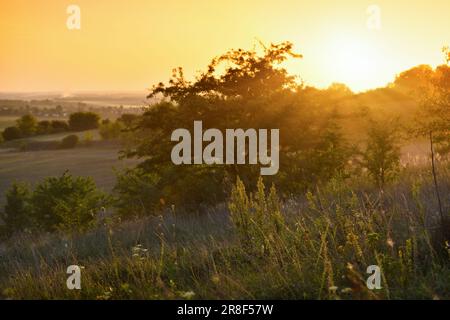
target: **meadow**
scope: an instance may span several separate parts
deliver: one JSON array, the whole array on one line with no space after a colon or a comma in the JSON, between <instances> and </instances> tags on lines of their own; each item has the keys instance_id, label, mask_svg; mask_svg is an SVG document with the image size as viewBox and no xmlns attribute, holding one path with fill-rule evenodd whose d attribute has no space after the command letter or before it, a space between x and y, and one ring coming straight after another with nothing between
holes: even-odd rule
<instances>
[{"instance_id":1,"label":"meadow","mask_svg":"<svg viewBox=\"0 0 450 320\"><path fill-rule=\"evenodd\" d=\"M394 82L384 87L356 94L343 84L334 84L325 89L304 86L279 65L289 58L300 58L289 41L262 47L260 51L236 49L212 59L206 69L192 80L186 79L182 68L175 69L169 82L155 85L147 97L152 103L138 114L123 114L113 121L93 112L76 112L70 115L63 134L54 134L62 123L52 126L25 115L6 133L0 156L0 187L7 201L0 211L0 298L11 299L450 299L450 166L449 111L450 51L444 51L448 62L435 68L421 65L397 75ZM186 136L193 136L192 124L200 120L205 129L251 128L255 129L280 128L274 152L279 152L280 166L276 175L261 176L258 168L248 164L214 164L176 165L171 157L174 144L171 133L186 127ZM67 285L67 267L72 265L81 267L81 290L71 290ZM367 282L373 266L380 270L380 286L372 287ZM243 147L245 155L251 155L251 142ZM14 180L33 182L31 186L23 183L10 183ZM187 163L194 159L189 149Z\"/></svg>"},{"instance_id":2,"label":"meadow","mask_svg":"<svg viewBox=\"0 0 450 320\"><path fill-rule=\"evenodd\" d=\"M121 170L125 168L133 166L138 162L132 159L119 160L119 155L120 145L106 141L101 141L97 130L91 130L77 133L81 142L88 135L93 138L89 145L81 145L74 149L48 150L48 146L58 143L63 138L69 134L63 133L38 136L11 141L3 143L0 148L0 205L4 205L5 199L5 193L12 183L20 181L32 184L49 176L58 176L67 171L79 176L89 176L93 177L98 187L109 192L114 186L116 179L114 174L114 170ZM25 145L29 147L33 145L36 150L22 151L19 149Z\"/></svg>"},{"instance_id":3,"label":"meadow","mask_svg":"<svg viewBox=\"0 0 450 320\"><path fill-rule=\"evenodd\" d=\"M430 171L425 167L408 167L402 172L401 179L381 193L369 183L359 180L346 180L334 179L324 187L297 197L281 200L277 197L275 188L265 188L261 181L252 197L241 182L237 182L227 203L208 208L202 215L185 212L182 208L173 208L161 215L122 222L112 219L99 220L97 226L87 233L78 235L56 234L42 235L38 238L23 234L11 239L0 252L0 284L2 297L16 299L303 299L449 299L450 286L449 245L445 250L438 245L440 237L439 220ZM82 265L82 290L66 290L66 267L72 264ZM383 271L382 290L369 290L366 285L367 265L379 265ZM448 203L450 191L450 166L448 162L440 166L441 189Z\"/></svg>"}]
</instances>

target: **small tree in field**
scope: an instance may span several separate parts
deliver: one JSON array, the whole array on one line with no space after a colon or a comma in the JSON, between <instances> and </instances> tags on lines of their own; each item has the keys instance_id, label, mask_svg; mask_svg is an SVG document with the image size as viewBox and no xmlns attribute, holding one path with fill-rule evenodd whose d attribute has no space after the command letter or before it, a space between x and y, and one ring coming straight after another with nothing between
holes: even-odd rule
<instances>
[{"instance_id":1,"label":"small tree in field","mask_svg":"<svg viewBox=\"0 0 450 320\"><path fill-rule=\"evenodd\" d=\"M98 114L91 112L78 112L71 114L69 120L69 126L71 130L76 131L82 131L87 130L94 129L98 128L99 124L100 117Z\"/></svg>"},{"instance_id":2,"label":"small tree in field","mask_svg":"<svg viewBox=\"0 0 450 320\"><path fill-rule=\"evenodd\" d=\"M17 120L17 126L23 136L30 136L36 133L37 127L37 121L35 117L31 115L25 115L23 116Z\"/></svg>"},{"instance_id":3,"label":"small tree in field","mask_svg":"<svg viewBox=\"0 0 450 320\"><path fill-rule=\"evenodd\" d=\"M397 127L395 123L388 124L384 123L378 123L372 121L368 130L368 138L366 147L362 155L363 159L363 166L368 169L369 174L380 188L384 187L385 183L393 179L398 171L399 167L401 152L400 154L399 137Z\"/></svg>"},{"instance_id":4,"label":"small tree in field","mask_svg":"<svg viewBox=\"0 0 450 320\"><path fill-rule=\"evenodd\" d=\"M66 172L62 176L47 178L36 186L31 199L32 213L35 224L40 230L55 231L53 230L76 231L87 229L94 221L96 213L100 211L102 207L106 205L106 196L98 190L92 178L88 177L74 177Z\"/></svg>"}]
</instances>

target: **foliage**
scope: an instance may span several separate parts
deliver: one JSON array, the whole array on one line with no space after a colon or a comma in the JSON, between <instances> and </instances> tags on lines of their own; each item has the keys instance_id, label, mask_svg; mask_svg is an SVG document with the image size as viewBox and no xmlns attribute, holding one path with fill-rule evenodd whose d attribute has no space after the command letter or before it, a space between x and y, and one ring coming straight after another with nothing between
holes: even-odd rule
<instances>
[{"instance_id":1,"label":"foliage","mask_svg":"<svg viewBox=\"0 0 450 320\"><path fill-rule=\"evenodd\" d=\"M78 112L70 114L69 121L69 126L71 130L76 131L81 131L98 128L99 124L100 116L97 114L93 112Z\"/></svg>"},{"instance_id":2,"label":"foliage","mask_svg":"<svg viewBox=\"0 0 450 320\"><path fill-rule=\"evenodd\" d=\"M73 134L67 136L62 139L60 144L60 148L65 149L69 149L73 148L77 145L79 141L79 137L77 135Z\"/></svg>"},{"instance_id":3,"label":"foliage","mask_svg":"<svg viewBox=\"0 0 450 320\"><path fill-rule=\"evenodd\" d=\"M69 131L69 125L66 121L58 120L52 120L51 123L51 133L57 133Z\"/></svg>"},{"instance_id":4,"label":"foliage","mask_svg":"<svg viewBox=\"0 0 450 320\"><path fill-rule=\"evenodd\" d=\"M27 137L35 134L37 129L37 121L35 117L31 115L25 115L23 116L17 120L17 127L20 131L23 136Z\"/></svg>"},{"instance_id":5,"label":"foliage","mask_svg":"<svg viewBox=\"0 0 450 320\"><path fill-rule=\"evenodd\" d=\"M386 182L390 181L395 177L398 172L400 160L400 153L398 129L396 123L384 123L371 121L368 131L368 138L366 147L362 155L364 168L367 168L369 174L380 188L383 188Z\"/></svg>"},{"instance_id":6,"label":"foliage","mask_svg":"<svg viewBox=\"0 0 450 320\"><path fill-rule=\"evenodd\" d=\"M51 133L51 122L47 120L42 120L37 123L36 134L40 135L47 134Z\"/></svg>"},{"instance_id":7,"label":"foliage","mask_svg":"<svg viewBox=\"0 0 450 320\"><path fill-rule=\"evenodd\" d=\"M60 230L74 232L85 230L91 226L94 221L96 215L107 203L107 199L104 194L98 191L92 178L74 177L66 172L59 177L53 177L47 178L37 184L34 190L30 190L27 185L19 184L13 184L7 193L7 201L3 218L8 235L22 231L26 228L30 228L37 232L46 231L53 231Z\"/></svg>"},{"instance_id":8,"label":"foliage","mask_svg":"<svg viewBox=\"0 0 450 320\"><path fill-rule=\"evenodd\" d=\"M280 44L271 44L268 48L261 44L263 48L263 54L259 55L255 50L247 51L240 49L236 50L232 50L218 57L214 58L208 66L206 71L200 74L193 83L185 79L182 68L174 69L173 74L168 87L161 83L154 87L152 92L149 96L149 98L153 97L159 93L179 103L194 96L215 96L231 98L242 97L243 99L267 96L285 89L294 89L296 86L295 77L289 75L285 69L274 67L285 61L289 57L299 58L302 56L292 51L293 45L289 42L285 42ZM217 75L217 71L223 64L225 67L225 73Z\"/></svg>"},{"instance_id":9,"label":"foliage","mask_svg":"<svg viewBox=\"0 0 450 320\"><path fill-rule=\"evenodd\" d=\"M6 204L4 208L4 211L1 216L5 226L5 236L10 236L16 232L22 232L31 227L32 226L30 201L31 199L31 192L29 186L23 183L14 183L6 193Z\"/></svg>"},{"instance_id":10,"label":"foliage","mask_svg":"<svg viewBox=\"0 0 450 320\"><path fill-rule=\"evenodd\" d=\"M222 186L240 176L247 185L254 185L257 179L255 166L243 165L211 166L175 166L170 159L171 150L174 144L170 139L172 131L179 128L186 128L191 131L194 120L202 120L204 130L212 127L223 131L227 128L260 129L280 128L280 173L273 179L283 191L303 191L308 187L320 181L326 180L343 169L349 155L348 149L338 127L329 120L334 114L328 106L328 101L317 99L317 92L308 88L304 88L279 65L291 57L301 57L293 52L291 44L287 42L262 48L262 52L239 50L232 50L212 60L206 71L202 73L192 82L185 79L181 68L177 70L167 86L162 83L155 87L149 97L164 96L166 100L148 107L145 112L131 129L133 134L124 155L143 159L139 167L149 173L158 173L161 178L162 196L177 205L201 205L223 200L227 192ZM302 184L293 184L285 177L292 177L293 173ZM203 191L199 186L207 186L209 197L205 196ZM296 170L306 164L310 165L300 173ZM309 159L311 157L321 163L316 165Z\"/></svg>"},{"instance_id":11,"label":"foliage","mask_svg":"<svg viewBox=\"0 0 450 320\"><path fill-rule=\"evenodd\" d=\"M94 139L93 133L91 132L85 132L83 136L83 143L86 145L91 145Z\"/></svg>"},{"instance_id":12,"label":"foliage","mask_svg":"<svg viewBox=\"0 0 450 320\"><path fill-rule=\"evenodd\" d=\"M112 122L110 121L106 123L102 123L99 128L99 133L102 139L105 140L112 140L119 139L124 128L124 124L120 121L118 121Z\"/></svg>"},{"instance_id":13,"label":"foliage","mask_svg":"<svg viewBox=\"0 0 450 320\"><path fill-rule=\"evenodd\" d=\"M64 236L18 241L11 244L3 256L0 282L2 298L27 299L51 298L56 299L333 299L448 299L450 291L450 251L440 250L433 246L434 225L430 224L436 207L429 200L433 187L422 170L416 169L409 173L403 172L402 180L391 186L382 195L377 189L364 191L350 181L334 178L321 189L284 201L277 198L274 187L268 193L260 180L255 193L247 191L238 179L228 203L231 212L211 208L210 215L192 216L167 215L157 218L142 218L106 228L100 227L80 236L68 239ZM63 282L60 286L61 270L67 269L67 256L88 269L83 274L83 290L67 290ZM369 290L366 285L368 265L378 265L381 270L381 289ZM36 256L46 260L45 264L36 265ZM450 173L446 170L447 189Z\"/></svg>"},{"instance_id":14,"label":"foliage","mask_svg":"<svg viewBox=\"0 0 450 320\"><path fill-rule=\"evenodd\" d=\"M241 242L241 245L253 252L264 254L272 250L274 243L284 236L284 217L280 214L281 207L277 196L275 187L273 185L266 196L265 187L261 178L258 180L256 192L248 196L243 182L238 178L236 184L233 188L231 194L231 198L229 203L230 217L232 223L235 228Z\"/></svg>"},{"instance_id":15,"label":"foliage","mask_svg":"<svg viewBox=\"0 0 450 320\"><path fill-rule=\"evenodd\" d=\"M436 143L438 144L439 149L438 151L444 154L450 152L450 66L448 65L442 65L437 67L432 83L432 90L430 94L423 99L423 108L419 122L421 125L420 132L425 135L429 135L432 131Z\"/></svg>"},{"instance_id":16,"label":"foliage","mask_svg":"<svg viewBox=\"0 0 450 320\"><path fill-rule=\"evenodd\" d=\"M18 128L14 126L5 128L2 133L3 139L6 141L12 140L19 139L22 137L22 134L19 128Z\"/></svg>"},{"instance_id":17,"label":"foliage","mask_svg":"<svg viewBox=\"0 0 450 320\"><path fill-rule=\"evenodd\" d=\"M159 188L160 177L153 173L147 173L143 170L138 168L126 170L117 174L117 182L114 188L115 200L115 206L118 210L118 214L122 217L127 218L142 216L150 212L154 212L156 207L159 203L161 192Z\"/></svg>"}]
</instances>

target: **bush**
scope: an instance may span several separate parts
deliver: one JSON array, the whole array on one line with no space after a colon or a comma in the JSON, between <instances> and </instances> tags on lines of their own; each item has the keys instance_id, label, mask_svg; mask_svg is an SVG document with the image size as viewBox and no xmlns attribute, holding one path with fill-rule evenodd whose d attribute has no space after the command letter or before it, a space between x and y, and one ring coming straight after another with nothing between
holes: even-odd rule
<instances>
[{"instance_id":1,"label":"bush","mask_svg":"<svg viewBox=\"0 0 450 320\"><path fill-rule=\"evenodd\" d=\"M4 228L6 236L11 236L13 233L23 231L27 228L31 227L31 214L30 205L31 193L28 185L21 183L14 183L6 193L6 204L3 212L1 216L5 226Z\"/></svg>"},{"instance_id":2,"label":"bush","mask_svg":"<svg viewBox=\"0 0 450 320\"><path fill-rule=\"evenodd\" d=\"M119 121L113 122L108 121L110 122L102 123L99 128L99 133L103 140L111 140L120 138L123 128L124 130L124 125L120 122Z\"/></svg>"},{"instance_id":3,"label":"bush","mask_svg":"<svg viewBox=\"0 0 450 320\"><path fill-rule=\"evenodd\" d=\"M51 122L47 120L43 120L38 122L37 125L36 133L39 134L48 134L52 132L51 127Z\"/></svg>"},{"instance_id":4,"label":"bush","mask_svg":"<svg viewBox=\"0 0 450 320\"><path fill-rule=\"evenodd\" d=\"M93 132L86 132L83 137L83 140L84 144L88 146L91 145L94 139L94 137L92 133Z\"/></svg>"},{"instance_id":5,"label":"bush","mask_svg":"<svg viewBox=\"0 0 450 320\"><path fill-rule=\"evenodd\" d=\"M78 136L73 134L67 136L62 139L60 144L60 148L64 149L68 149L73 148L78 144L79 140Z\"/></svg>"},{"instance_id":6,"label":"bush","mask_svg":"<svg viewBox=\"0 0 450 320\"><path fill-rule=\"evenodd\" d=\"M4 140L7 141L18 139L20 139L22 136L20 129L14 126L12 127L8 127L5 129L4 130L2 134Z\"/></svg>"},{"instance_id":7,"label":"bush","mask_svg":"<svg viewBox=\"0 0 450 320\"><path fill-rule=\"evenodd\" d=\"M42 182L36 186L31 199L33 219L40 228L49 231L54 231L58 229L72 231L80 231L88 228L94 220L96 214L107 202L105 195L98 191L92 178L88 177L73 177L66 172L60 177L53 177L47 178Z\"/></svg>"},{"instance_id":8,"label":"bush","mask_svg":"<svg viewBox=\"0 0 450 320\"><path fill-rule=\"evenodd\" d=\"M57 230L70 231L81 231L89 228L94 221L97 212L108 203L106 196L97 189L92 178L78 177L73 177L66 172L62 176L47 178L43 181L39 183L32 192L26 184L13 184L11 188L7 191L6 198L7 201L2 218L5 224L6 235L9 236L16 232L24 231L25 228L29 228L35 231L53 231Z\"/></svg>"},{"instance_id":9,"label":"bush","mask_svg":"<svg viewBox=\"0 0 450 320\"><path fill-rule=\"evenodd\" d=\"M116 195L116 200L115 204L119 214L123 217L127 217L127 218L146 215L154 211L159 202L161 194L160 185L159 186L160 178L155 173L145 173L141 168L133 168L120 173L117 176L117 183L114 188L114 192Z\"/></svg>"},{"instance_id":10,"label":"bush","mask_svg":"<svg viewBox=\"0 0 450 320\"><path fill-rule=\"evenodd\" d=\"M99 124L100 117L98 114L91 112L78 112L70 115L69 122L69 126L71 130L76 131L82 131L87 130L94 129L98 128Z\"/></svg>"},{"instance_id":11,"label":"bush","mask_svg":"<svg viewBox=\"0 0 450 320\"><path fill-rule=\"evenodd\" d=\"M31 115L24 115L24 116L17 120L17 126L24 137L25 136L30 136L35 134L37 129L37 121L35 117Z\"/></svg>"},{"instance_id":12,"label":"bush","mask_svg":"<svg viewBox=\"0 0 450 320\"><path fill-rule=\"evenodd\" d=\"M56 133L65 132L69 130L69 125L66 121L58 120L52 120L51 123L51 131L52 133Z\"/></svg>"},{"instance_id":13,"label":"bush","mask_svg":"<svg viewBox=\"0 0 450 320\"><path fill-rule=\"evenodd\" d=\"M135 114L130 114L124 113L126 114L123 114L116 120L122 122L125 126L125 127L129 128L133 126L140 118L139 115Z\"/></svg>"}]
</instances>

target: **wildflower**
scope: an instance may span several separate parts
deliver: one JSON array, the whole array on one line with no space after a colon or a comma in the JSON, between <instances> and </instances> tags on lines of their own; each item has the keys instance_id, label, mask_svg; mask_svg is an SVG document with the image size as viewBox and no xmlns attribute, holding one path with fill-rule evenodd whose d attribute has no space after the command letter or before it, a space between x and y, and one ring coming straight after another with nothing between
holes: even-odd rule
<instances>
[{"instance_id":1,"label":"wildflower","mask_svg":"<svg viewBox=\"0 0 450 320\"><path fill-rule=\"evenodd\" d=\"M214 284L218 284L220 280L219 276L217 275L213 275L211 278L211 280Z\"/></svg>"},{"instance_id":2,"label":"wildflower","mask_svg":"<svg viewBox=\"0 0 450 320\"><path fill-rule=\"evenodd\" d=\"M387 245L392 248L394 247L394 241L390 238L388 238L387 241Z\"/></svg>"},{"instance_id":3,"label":"wildflower","mask_svg":"<svg viewBox=\"0 0 450 320\"><path fill-rule=\"evenodd\" d=\"M338 288L337 286L333 286L329 287L329 292L333 294L335 294L337 292Z\"/></svg>"},{"instance_id":4,"label":"wildflower","mask_svg":"<svg viewBox=\"0 0 450 320\"><path fill-rule=\"evenodd\" d=\"M191 299L195 296L195 292L191 291L187 291L185 292L181 292L180 296L181 294L181 298L182 297L186 299Z\"/></svg>"},{"instance_id":5,"label":"wildflower","mask_svg":"<svg viewBox=\"0 0 450 320\"><path fill-rule=\"evenodd\" d=\"M341 290L341 292L345 294L347 293L351 293L352 291L352 289L348 287Z\"/></svg>"}]
</instances>

